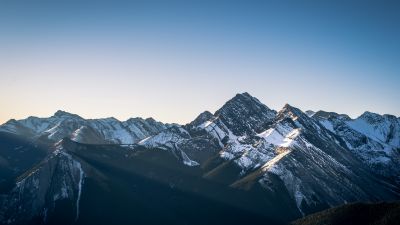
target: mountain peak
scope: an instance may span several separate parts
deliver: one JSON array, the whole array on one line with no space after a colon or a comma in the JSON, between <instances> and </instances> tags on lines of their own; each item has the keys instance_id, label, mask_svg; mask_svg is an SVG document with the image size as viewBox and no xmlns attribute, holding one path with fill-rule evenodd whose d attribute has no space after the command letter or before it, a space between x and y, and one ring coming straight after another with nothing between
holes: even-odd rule
<instances>
[{"instance_id":1,"label":"mountain peak","mask_svg":"<svg viewBox=\"0 0 400 225\"><path fill-rule=\"evenodd\" d=\"M236 96L240 96L248 98L253 98L253 96L252 96L247 92L242 92L244 93L240 93L236 94Z\"/></svg>"},{"instance_id":2,"label":"mountain peak","mask_svg":"<svg viewBox=\"0 0 400 225\"><path fill-rule=\"evenodd\" d=\"M283 108L284 109L289 109L294 108L288 103L286 103Z\"/></svg>"},{"instance_id":3,"label":"mountain peak","mask_svg":"<svg viewBox=\"0 0 400 225\"><path fill-rule=\"evenodd\" d=\"M363 117L372 117L381 116L379 114L368 111L366 111L360 116Z\"/></svg>"},{"instance_id":4,"label":"mountain peak","mask_svg":"<svg viewBox=\"0 0 400 225\"><path fill-rule=\"evenodd\" d=\"M252 96L246 92L237 95L225 103L220 109L215 112L214 116L219 117L226 126L236 135L240 136L260 131L264 128L266 124L272 121L276 114L274 110L269 109L266 105L262 104L258 99Z\"/></svg>"},{"instance_id":5,"label":"mountain peak","mask_svg":"<svg viewBox=\"0 0 400 225\"><path fill-rule=\"evenodd\" d=\"M260 104L262 104L259 100L251 95L247 92L242 92L244 93L240 93L236 94L231 100L228 101L243 101L256 102Z\"/></svg>"},{"instance_id":6,"label":"mountain peak","mask_svg":"<svg viewBox=\"0 0 400 225\"><path fill-rule=\"evenodd\" d=\"M260 107L268 110L272 110L262 103L256 98L251 95L247 92L243 92L245 93L239 93L237 94L223 105L223 107L219 110L223 109L223 108L233 104L242 105L252 107L250 106L255 106Z\"/></svg>"},{"instance_id":7,"label":"mountain peak","mask_svg":"<svg viewBox=\"0 0 400 225\"><path fill-rule=\"evenodd\" d=\"M357 118L357 119L361 119L369 123L374 123L379 122L383 120L383 116L376 113L371 112L369 111L365 111L362 115Z\"/></svg>"},{"instance_id":8,"label":"mountain peak","mask_svg":"<svg viewBox=\"0 0 400 225\"><path fill-rule=\"evenodd\" d=\"M15 119L9 119L8 122L7 120L5 124L13 123L17 123L17 120Z\"/></svg>"},{"instance_id":9,"label":"mountain peak","mask_svg":"<svg viewBox=\"0 0 400 225\"><path fill-rule=\"evenodd\" d=\"M321 110L317 111L312 117L315 118L324 119L328 119L332 118L337 119L351 120L351 119L348 115L344 114L339 114L335 112L329 112Z\"/></svg>"},{"instance_id":10,"label":"mountain peak","mask_svg":"<svg viewBox=\"0 0 400 225\"><path fill-rule=\"evenodd\" d=\"M278 112L281 113L291 113L297 115L303 114L303 112L299 109L290 105L291 104L286 103L283 108Z\"/></svg>"},{"instance_id":11,"label":"mountain peak","mask_svg":"<svg viewBox=\"0 0 400 225\"><path fill-rule=\"evenodd\" d=\"M195 120L193 120L190 124L190 125L195 126L197 126L213 118L213 114L212 113L208 111L205 111L203 112L196 117Z\"/></svg>"},{"instance_id":12,"label":"mountain peak","mask_svg":"<svg viewBox=\"0 0 400 225\"><path fill-rule=\"evenodd\" d=\"M309 118L309 116L305 113L299 109L295 107L288 104L285 104L283 108L279 111L277 116L276 117L277 120L280 120L286 118L291 118L292 120L296 120L299 118L303 118L304 120L308 120Z\"/></svg>"},{"instance_id":13,"label":"mountain peak","mask_svg":"<svg viewBox=\"0 0 400 225\"><path fill-rule=\"evenodd\" d=\"M304 112L310 117L313 117L311 116L315 115L316 112L312 111L313 110L308 110Z\"/></svg>"},{"instance_id":14,"label":"mountain peak","mask_svg":"<svg viewBox=\"0 0 400 225\"><path fill-rule=\"evenodd\" d=\"M62 110L57 110L59 111L55 112L54 117L79 117L79 118L81 117L75 114L70 113Z\"/></svg>"},{"instance_id":15,"label":"mountain peak","mask_svg":"<svg viewBox=\"0 0 400 225\"><path fill-rule=\"evenodd\" d=\"M152 123L157 122L153 117L149 117L145 119L145 121L152 122Z\"/></svg>"}]
</instances>

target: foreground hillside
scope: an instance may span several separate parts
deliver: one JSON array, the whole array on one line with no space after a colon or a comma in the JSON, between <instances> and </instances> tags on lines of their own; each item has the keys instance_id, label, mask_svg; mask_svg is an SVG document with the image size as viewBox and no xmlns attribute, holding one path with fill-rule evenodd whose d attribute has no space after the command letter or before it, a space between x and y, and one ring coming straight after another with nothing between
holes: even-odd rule
<instances>
[{"instance_id":1,"label":"foreground hillside","mask_svg":"<svg viewBox=\"0 0 400 225\"><path fill-rule=\"evenodd\" d=\"M124 148L117 146L80 144L66 139L59 143L54 153L24 175L19 180L16 187L3 202L0 217L5 224L119 224L229 224L283 224L286 218L296 218L296 215L289 215L286 211L291 212L290 205L279 204L275 199L274 204L262 199L271 199L267 193L244 192L202 178L203 170L198 167L188 167L182 164L172 155L161 149L148 149L138 146L133 149Z\"/></svg>"},{"instance_id":2,"label":"foreground hillside","mask_svg":"<svg viewBox=\"0 0 400 225\"><path fill-rule=\"evenodd\" d=\"M291 224L295 225L340 225L344 224L361 225L394 225L399 224L400 218L400 202L394 202L392 203L377 203L373 204L369 203L359 203L349 204L319 212L298 220L297 220Z\"/></svg>"}]
</instances>

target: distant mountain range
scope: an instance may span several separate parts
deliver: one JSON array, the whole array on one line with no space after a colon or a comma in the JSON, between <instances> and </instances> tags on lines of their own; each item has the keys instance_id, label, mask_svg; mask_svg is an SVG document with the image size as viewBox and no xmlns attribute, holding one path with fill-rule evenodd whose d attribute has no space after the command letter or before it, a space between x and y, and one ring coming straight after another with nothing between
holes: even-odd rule
<instances>
[{"instance_id":1,"label":"distant mountain range","mask_svg":"<svg viewBox=\"0 0 400 225\"><path fill-rule=\"evenodd\" d=\"M352 202L363 202L392 201L400 199L400 118L390 115L383 115L367 112L355 119L341 113L304 111L287 104L279 112L271 109L246 92L235 96L214 113L205 111L187 125L165 124L151 119L133 118L122 122L114 118L96 119L85 119L77 115L59 111L49 118L28 117L22 120L10 120L0 127L0 222L6 224L123 224L127 223L152 224L283 224L311 213Z\"/></svg>"}]
</instances>

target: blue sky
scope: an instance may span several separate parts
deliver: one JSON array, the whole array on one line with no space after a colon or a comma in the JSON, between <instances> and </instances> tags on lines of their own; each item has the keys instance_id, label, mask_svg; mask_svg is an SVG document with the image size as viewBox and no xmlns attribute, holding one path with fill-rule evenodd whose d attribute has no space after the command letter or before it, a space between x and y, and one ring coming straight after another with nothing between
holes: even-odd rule
<instances>
[{"instance_id":1,"label":"blue sky","mask_svg":"<svg viewBox=\"0 0 400 225\"><path fill-rule=\"evenodd\" d=\"M0 123L12 118L23 118L30 115L48 116L61 109L92 118L112 116L121 119L137 116L152 117L167 122L187 123L204 110L214 111L236 93L247 91L271 108L279 110L286 102L302 109L334 111L356 117L366 110L400 116L399 92L400 76L400 5L394 1L336 1L332 4L325 1L194 1L0 1Z\"/></svg>"}]
</instances>

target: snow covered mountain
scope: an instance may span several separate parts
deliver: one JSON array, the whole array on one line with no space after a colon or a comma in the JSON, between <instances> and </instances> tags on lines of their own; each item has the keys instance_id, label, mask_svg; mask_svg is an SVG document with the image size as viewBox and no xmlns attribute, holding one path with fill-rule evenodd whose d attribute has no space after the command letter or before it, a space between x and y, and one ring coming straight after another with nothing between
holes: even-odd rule
<instances>
[{"instance_id":1,"label":"snow covered mountain","mask_svg":"<svg viewBox=\"0 0 400 225\"><path fill-rule=\"evenodd\" d=\"M102 143L127 144L133 144L144 138L157 133L162 130L167 128L168 125L156 121L152 118L143 119L141 118L132 118L122 122L114 118L96 119L84 119L80 116L62 111L57 111L52 117L46 118L29 117L26 119L15 121L17 120L11 120L0 126L0 131L7 132L35 139L42 139L54 143L65 137L69 137L76 142L97 144Z\"/></svg>"},{"instance_id":2,"label":"snow covered mountain","mask_svg":"<svg viewBox=\"0 0 400 225\"><path fill-rule=\"evenodd\" d=\"M333 206L343 204L349 201L366 201L371 200L371 196L376 199L390 199L396 197L398 189L387 185L371 182L374 178L370 176L368 170L348 151L342 145L342 141L334 136L318 122L310 118L305 113L287 104L278 114L271 128L259 134L262 145L272 146L273 152L272 158L262 161L260 167L251 167L257 170L248 174L231 185L235 187L250 188L256 180L265 188L274 188L273 176L278 176L288 190L290 196L294 199L299 210L304 215L326 206ZM376 194L376 189L383 190ZM249 157L251 162L254 157Z\"/></svg>"},{"instance_id":3,"label":"snow covered mountain","mask_svg":"<svg viewBox=\"0 0 400 225\"><path fill-rule=\"evenodd\" d=\"M356 119L352 119L346 115L339 115L335 113L331 113L319 111L312 117L319 121L323 126L341 138L345 143L347 148L366 164L371 167L372 171L390 178L399 183L400 167L399 169L400 157L400 123L399 119L391 115L380 115L370 112L366 112Z\"/></svg>"},{"instance_id":4,"label":"snow covered mountain","mask_svg":"<svg viewBox=\"0 0 400 225\"><path fill-rule=\"evenodd\" d=\"M399 187L392 178L398 178L400 174L397 169L388 169L389 176L379 178L374 174L383 175L370 170L368 163L360 158L348 144L346 135L338 135L326 121L318 119L321 112L307 114L298 109L287 104L278 112L271 110L247 93L237 95L214 114L207 112L202 113L191 123L181 127L173 138L166 138L172 130L164 131L158 135L142 140L139 144L150 145L154 147L164 147L175 150L180 149L183 153L187 150L179 147L180 143L186 143L192 140L212 140L217 144L207 146L207 151L218 155L223 161L213 168L222 173L227 164L237 168L237 175L227 183L231 186L248 190L258 185L265 189L276 189L275 180L276 176L283 183L290 196L295 202L300 213L304 215L319 209L338 205L353 201L386 200L399 197ZM375 137L386 140L390 143L399 146L396 142L400 135L397 131L397 125L391 125L387 122L380 122L374 129L386 135ZM351 121L347 116L336 114L338 118ZM379 156L369 156L369 160L380 160ZM205 161L199 161L189 165L203 165ZM185 161L194 161L195 155ZM163 143L158 140L161 136L165 138ZM185 132L185 137L177 134ZM399 165L396 160L392 166ZM382 128L381 124L385 124L387 128ZM169 143L169 147L165 145L165 141ZM357 122L351 126L357 127ZM378 194L377 189L381 190Z\"/></svg>"},{"instance_id":5,"label":"snow covered mountain","mask_svg":"<svg viewBox=\"0 0 400 225\"><path fill-rule=\"evenodd\" d=\"M100 189L110 196L104 183L125 187L125 182L135 176L156 180L166 186L166 191L178 189L185 193L194 192L198 195L216 198L221 201L263 216L274 216L274 221L285 222L324 209L352 202L363 201L389 201L400 199L400 119L390 115L380 115L367 112L354 120L346 115L321 111L315 112L310 111L304 112L288 104L278 111L272 110L247 92L235 96L214 113L205 111L187 125L164 124L151 119L136 118L121 122L114 118L98 119L84 119L77 115L59 111L50 118L30 117L24 120L11 120L0 126L0 132L26 137L33 143L47 143L52 149L44 160L19 178L16 186L4 197L0 212L0 222L18 223L34 220L60 222L52 219L62 211L68 214L68 221L82 223L89 216L88 211L79 219L80 197L90 206L89 196ZM143 186L139 195L147 196L154 186ZM175 204L174 200L166 200L165 204ZM131 194L128 190L121 199ZM156 164L155 170L148 169ZM139 184L129 183L129 187ZM178 223L187 224L185 220Z\"/></svg>"}]
</instances>

